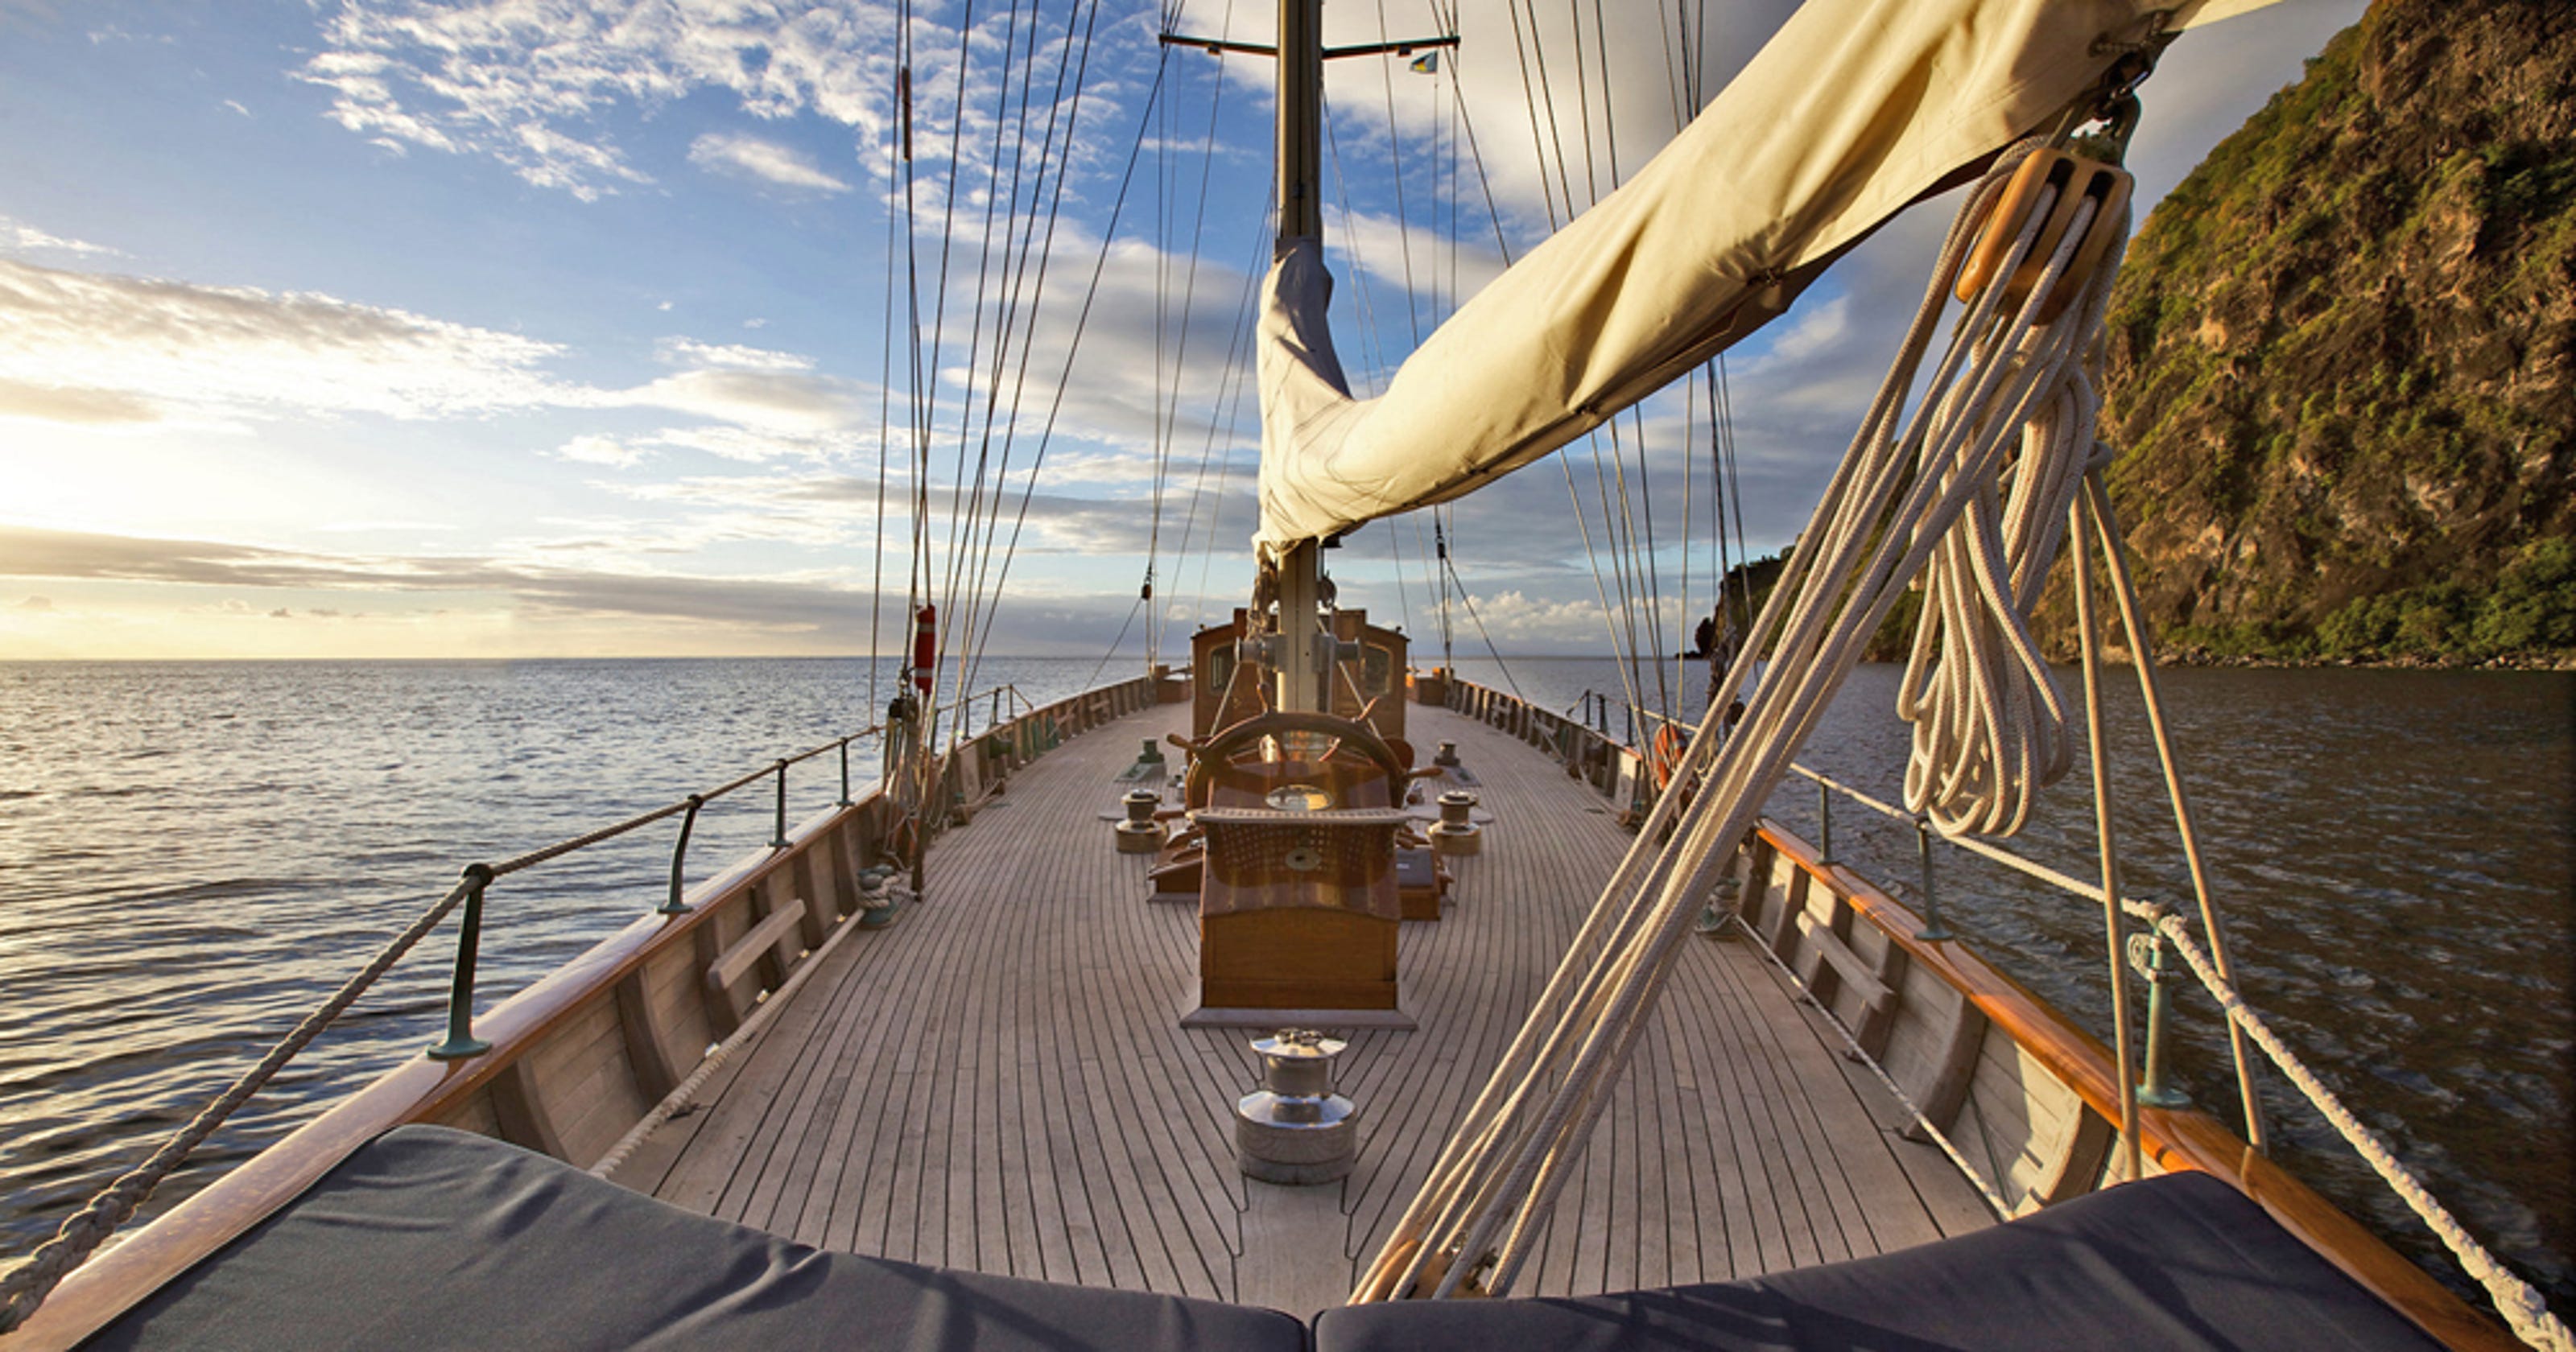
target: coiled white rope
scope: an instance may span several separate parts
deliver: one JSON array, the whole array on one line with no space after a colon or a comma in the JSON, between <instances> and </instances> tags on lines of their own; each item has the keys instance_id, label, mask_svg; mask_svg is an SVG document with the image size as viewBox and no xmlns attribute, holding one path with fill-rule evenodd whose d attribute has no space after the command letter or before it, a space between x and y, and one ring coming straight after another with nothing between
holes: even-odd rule
<instances>
[{"instance_id":1,"label":"coiled white rope","mask_svg":"<svg viewBox=\"0 0 2576 1352\"><path fill-rule=\"evenodd\" d=\"M2031 632L2032 613L2064 541L2069 514L2088 469L2110 458L2092 435L2100 401L2081 362L2067 372L2050 403L2023 428L2021 453L2005 473L2009 484L1983 487L1937 549L1923 575L1923 602L1897 703L1897 714L1915 725L1903 796L1908 809L1928 815L1944 832L2016 833L2025 822L2038 791L2063 776L2073 761L2065 707Z\"/></svg>"},{"instance_id":2,"label":"coiled white rope","mask_svg":"<svg viewBox=\"0 0 2576 1352\"><path fill-rule=\"evenodd\" d=\"M1675 794L1661 795L1503 1059L1352 1295L1356 1303L1411 1294L1438 1267L1432 1295L1455 1295L1472 1279L1496 1294L1507 1292L1534 1247L1636 1041L1701 902L1884 616L1993 479L2033 420L2063 414L2066 384L2102 320L2110 270L2087 279L2078 302L2051 324L2037 322L2092 218L2085 203L2026 301L2008 311L1999 286L1983 289L1961 318L1910 425L1902 414L1947 303L1947 293L2026 145L2007 152L1958 217L1902 350L1753 632L1775 635L1767 677L1748 699L1742 725L1723 735L1720 713L1749 686L1757 649L1748 644L1713 697L1676 777L1699 776L1704 789L1685 806ZM2009 278L2028 255L2053 201L2045 194L1995 275Z\"/></svg>"}]
</instances>

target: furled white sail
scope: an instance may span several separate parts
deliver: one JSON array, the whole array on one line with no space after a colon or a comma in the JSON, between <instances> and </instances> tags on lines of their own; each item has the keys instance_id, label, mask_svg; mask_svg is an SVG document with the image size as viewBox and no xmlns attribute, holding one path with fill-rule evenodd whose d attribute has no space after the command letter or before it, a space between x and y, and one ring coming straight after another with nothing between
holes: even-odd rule
<instances>
[{"instance_id":1,"label":"furled white sail","mask_svg":"<svg viewBox=\"0 0 2576 1352\"><path fill-rule=\"evenodd\" d=\"M2048 126L2124 55L2182 24L2254 7L2257 0L1843 0L1808 0L1736 79L1636 177L1497 278L1424 343L1376 400L1351 398L1324 322L1331 281L1314 238L1283 247L1265 284L1258 360L1265 427L1259 541L1267 550L1462 495L1571 441L1780 314L1822 267L1900 209L2019 137Z\"/></svg>"}]
</instances>

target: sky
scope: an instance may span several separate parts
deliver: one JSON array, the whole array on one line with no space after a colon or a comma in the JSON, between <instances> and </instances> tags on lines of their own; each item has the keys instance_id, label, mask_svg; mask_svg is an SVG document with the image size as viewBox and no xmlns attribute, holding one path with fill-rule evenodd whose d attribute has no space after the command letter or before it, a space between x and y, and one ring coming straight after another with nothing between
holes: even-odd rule
<instances>
[{"instance_id":1,"label":"sky","mask_svg":"<svg viewBox=\"0 0 2576 1352\"><path fill-rule=\"evenodd\" d=\"M1272 7L1254 0L1136 2L766 4L756 0L97 0L0 0L0 660L861 654L902 644L905 595L1001 598L951 629L996 654L1172 656L1249 592L1256 438L1242 317L1267 248L1272 86L1266 59L1162 48L1156 29L1267 42ZM1364 395L1459 298L1643 162L1795 6L1785 0L1558 6L1550 0L1329 0L1328 44L1417 39L1455 27L1462 45L1427 74L1394 57L1330 63L1326 217L1341 357ZM1587 556L1624 527L1673 643L1705 601L1714 554L1705 387L1657 396L1630 421L1457 505L1446 522L1458 584L1503 652L1603 652L1619 567ZM1742 548L1767 554L1796 535L1894 350L1954 203L1901 216L1726 361ZM2358 0L2292 0L2182 37L2151 82L2130 163L2150 204L2361 12ZM1342 599L1437 645L1427 513L1365 527L1328 558ZM1459 652L1483 650L1459 608Z\"/></svg>"}]
</instances>

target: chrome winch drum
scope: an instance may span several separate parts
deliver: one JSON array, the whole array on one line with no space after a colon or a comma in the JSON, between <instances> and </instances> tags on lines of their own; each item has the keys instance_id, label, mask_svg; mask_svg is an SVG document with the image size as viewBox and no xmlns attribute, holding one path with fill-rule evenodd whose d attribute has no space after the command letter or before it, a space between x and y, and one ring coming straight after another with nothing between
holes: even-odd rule
<instances>
[{"instance_id":1,"label":"chrome winch drum","mask_svg":"<svg viewBox=\"0 0 2576 1352\"><path fill-rule=\"evenodd\" d=\"M1273 1036L1253 1040L1250 1045L1263 1061L1263 1087L1239 1100L1235 1110L1239 1165L1246 1176L1273 1183L1295 1185L1329 1182L1346 1176L1355 1162L1358 1110L1351 1100L1333 1092L1333 1060L1347 1045L1346 1041L1309 1030L1283 1030Z\"/></svg>"}]
</instances>

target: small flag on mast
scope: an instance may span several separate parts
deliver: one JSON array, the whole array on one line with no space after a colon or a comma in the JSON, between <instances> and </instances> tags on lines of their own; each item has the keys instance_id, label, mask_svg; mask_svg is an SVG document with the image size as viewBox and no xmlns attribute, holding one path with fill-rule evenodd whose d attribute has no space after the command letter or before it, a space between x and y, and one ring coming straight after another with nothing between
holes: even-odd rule
<instances>
[{"instance_id":1,"label":"small flag on mast","mask_svg":"<svg viewBox=\"0 0 2576 1352\"><path fill-rule=\"evenodd\" d=\"M1433 74L1438 71L1437 61L1438 53L1435 49L1413 60L1408 67L1415 73Z\"/></svg>"}]
</instances>

